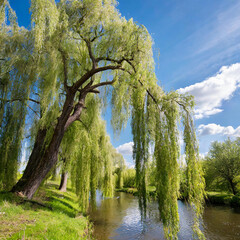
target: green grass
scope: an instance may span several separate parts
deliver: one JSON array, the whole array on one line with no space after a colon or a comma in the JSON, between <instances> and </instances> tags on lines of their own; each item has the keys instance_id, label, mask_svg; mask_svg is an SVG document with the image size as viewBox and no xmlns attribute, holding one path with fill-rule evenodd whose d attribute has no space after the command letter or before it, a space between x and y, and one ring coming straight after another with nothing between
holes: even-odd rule
<instances>
[{"instance_id":1,"label":"green grass","mask_svg":"<svg viewBox=\"0 0 240 240\"><path fill-rule=\"evenodd\" d=\"M212 204L221 205L228 205L232 207L239 208L240 208L240 194L235 195L224 192L207 192L207 195L206 202L208 202ZM123 188L121 189L116 189L117 192L123 192L132 194L136 196L138 195L138 192L137 188ZM147 195L151 197L156 198L156 187L152 186L147 186ZM184 198L180 198L180 200L184 200Z\"/></svg>"},{"instance_id":2,"label":"green grass","mask_svg":"<svg viewBox=\"0 0 240 240\"><path fill-rule=\"evenodd\" d=\"M240 208L240 196L239 194L235 195L224 192L207 192L207 197L206 201L209 202L213 204L226 205L231 205L229 206Z\"/></svg>"},{"instance_id":3,"label":"green grass","mask_svg":"<svg viewBox=\"0 0 240 240\"><path fill-rule=\"evenodd\" d=\"M123 192L133 194L135 196L139 195L138 194L138 192L137 188L124 188L120 189L116 189L117 192ZM147 186L147 195L153 197L155 197L156 193L156 187L154 186Z\"/></svg>"},{"instance_id":4,"label":"green grass","mask_svg":"<svg viewBox=\"0 0 240 240\"><path fill-rule=\"evenodd\" d=\"M77 196L71 191L64 193L57 190L57 185L52 182L41 188L33 199L36 202L28 202L12 193L4 192L0 192L0 239L42 239L46 240L63 239L70 239L74 240L79 239L91 239L91 227L87 218L79 214L78 209ZM35 203L39 202L45 205L46 207L41 206Z\"/></svg>"}]
</instances>

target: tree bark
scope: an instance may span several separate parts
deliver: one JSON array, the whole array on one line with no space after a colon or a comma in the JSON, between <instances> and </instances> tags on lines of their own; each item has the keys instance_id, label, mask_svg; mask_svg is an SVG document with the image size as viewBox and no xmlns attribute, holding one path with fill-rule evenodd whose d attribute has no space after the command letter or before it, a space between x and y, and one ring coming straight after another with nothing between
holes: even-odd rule
<instances>
[{"instance_id":1,"label":"tree bark","mask_svg":"<svg viewBox=\"0 0 240 240\"><path fill-rule=\"evenodd\" d=\"M66 97L62 112L54 129L54 132L49 144L46 148L45 144L46 130L39 130L36 139L33 150L26 168L22 177L13 188L11 192L20 192L30 200L46 176L52 168L56 165L58 158L58 154L60 145L65 132L70 124L78 118L80 117L82 110L84 105L85 97L80 100L76 109L76 106L72 115L74 100L75 93L69 92Z\"/></svg>"},{"instance_id":2,"label":"tree bark","mask_svg":"<svg viewBox=\"0 0 240 240\"><path fill-rule=\"evenodd\" d=\"M67 188L67 182L68 176L68 172L63 171L61 175L61 180L59 188L60 191L65 192L66 192Z\"/></svg>"},{"instance_id":3,"label":"tree bark","mask_svg":"<svg viewBox=\"0 0 240 240\"><path fill-rule=\"evenodd\" d=\"M26 180L30 178L34 169L36 169L42 158L44 154L44 149L45 139L47 131L46 129L39 129L36 137L34 146L27 165L24 171L23 175L12 189L12 192L18 192L23 188L26 183Z\"/></svg>"},{"instance_id":4,"label":"tree bark","mask_svg":"<svg viewBox=\"0 0 240 240\"><path fill-rule=\"evenodd\" d=\"M233 193L235 196L237 192L236 191L234 181L233 183L232 179L229 179L229 182Z\"/></svg>"}]
</instances>

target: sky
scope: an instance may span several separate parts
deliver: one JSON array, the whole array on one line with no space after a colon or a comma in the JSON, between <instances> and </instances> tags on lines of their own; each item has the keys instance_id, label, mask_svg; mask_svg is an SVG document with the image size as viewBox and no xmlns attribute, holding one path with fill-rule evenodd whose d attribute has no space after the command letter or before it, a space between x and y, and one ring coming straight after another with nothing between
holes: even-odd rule
<instances>
[{"instance_id":1,"label":"sky","mask_svg":"<svg viewBox=\"0 0 240 240\"><path fill-rule=\"evenodd\" d=\"M199 145L200 154L205 155L208 151L212 141L222 141L229 137L233 138L240 137L240 42L240 1L232 0L213 0L209 1L195 0L118 0L118 8L120 13L128 19L132 18L135 22L145 25L152 37L154 43L153 48L154 56L156 64L156 73L159 83L165 91L177 90L181 93L189 93L194 95L196 104L195 111L195 124ZM113 145L125 158L129 166L133 166L132 157L132 146L133 146L130 122L118 137L115 137L110 123L110 109L108 108L104 116L103 116L107 123L107 130L110 136ZM11 5L18 15L19 24L26 27L29 26L30 15L29 14L29 0L15 1L17 0L10 0Z\"/></svg>"}]
</instances>

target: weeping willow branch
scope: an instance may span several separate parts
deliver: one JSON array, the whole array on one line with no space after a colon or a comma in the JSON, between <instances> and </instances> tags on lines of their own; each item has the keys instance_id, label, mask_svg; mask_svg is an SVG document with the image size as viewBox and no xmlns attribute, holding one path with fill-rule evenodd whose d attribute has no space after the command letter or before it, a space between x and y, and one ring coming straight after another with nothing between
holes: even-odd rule
<instances>
[{"instance_id":1,"label":"weeping willow branch","mask_svg":"<svg viewBox=\"0 0 240 240\"><path fill-rule=\"evenodd\" d=\"M39 117L40 120L41 117L38 112L37 112L31 107L27 104L27 107L31 110L32 110L34 114L38 117Z\"/></svg>"},{"instance_id":2,"label":"weeping willow branch","mask_svg":"<svg viewBox=\"0 0 240 240\"><path fill-rule=\"evenodd\" d=\"M69 87L67 83L68 77L68 71L67 60L66 55L63 50L59 49L60 52L62 57L63 66L64 72L63 70L64 76L64 87L67 92L69 88Z\"/></svg>"},{"instance_id":3,"label":"weeping willow branch","mask_svg":"<svg viewBox=\"0 0 240 240\"><path fill-rule=\"evenodd\" d=\"M76 91L78 91L78 90L80 87L81 86L90 78L95 74L99 72L103 72L109 70L122 70L122 65L107 65L109 66L105 66L94 69L92 69L86 73L73 85L72 89Z\"/></svg>"},{"instance_id":4,"label":"weeping willow branch","mask_svg":"<svg viewBox=\"0 0 240 240\"><path fill-rule=\"evenodd\" d=\"M31 98L25 99L18 98L14 98L9 100L5 99L0 99L0 101L6 102L10 102L21 101L19 102L29 101L33 102L37 104L40 104L40 102L36 100Z\"/></svg>"}]
</instances>

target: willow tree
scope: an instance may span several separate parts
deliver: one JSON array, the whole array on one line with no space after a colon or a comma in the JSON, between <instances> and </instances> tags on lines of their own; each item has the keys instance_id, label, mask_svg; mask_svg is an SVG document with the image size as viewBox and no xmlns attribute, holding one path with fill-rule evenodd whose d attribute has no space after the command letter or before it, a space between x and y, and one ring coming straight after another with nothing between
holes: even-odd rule
<instances>
[{"instance_id":1,"label":"willow tree","mask_svg":"<svg viewBox=\"0 0 240 240\"><path fill-rule=\"evenodd\" d=\"M84 111L80 121L78 121L71 125L64 136L62 144L62 151L66 147L65 151L68 152L70 147L70 153L66 159L66 163L69 166L72 183L77 195L79 196L79 200L80 210L83 212L87 212L89 203L89 191L91 194L91 200L95 201L97 188L101 189L105 197L112 197L113 193L113 177L112 160L111 155L114 149L110 142L109 137L106 132L105 122L100 118L100 100L98 97L88 96L86 99L86 110ZM74 138L74 142L69 146L69 144Z\"/></svg>"},{"instance_id":2,"label":"willow tree","mask_svg":"<svg viewBox=\"0 0 240 240\"><path fill-rule=\"evenodd\" d=\"M115 152L114 150L111 157L112 159L114 168L114 172L116 177L115 178L115 184L116 188L120 189L123 188L124 182L123 177L123 173L124 171L127 167L125 163L125 161L122 155L115 150Z\"/></svg>"},{"instance_id":3,"label":"willow tree","mask_svg":"<svg viewBox=\"0 0 240 240\"><path fill-rule=\"evenodd\" d=\"M155 146L154 155L157 165L157 187L161 218L163 222L166 235L172 239L177 238L178 226L177 200L178 194L178 164L177 160L179 151L178 142L178 119L183 119L186 156L188 167L188 198L196 214L196 232L198 228L198 219L201 214L201 206L203 198L203 183L198 165L198 149L191 117L192 102L190 98L176 93L167 94L158 86L154 71L154 63L152 53L152 40L147 30L144 26L136 24L132 19L127 20L116 10L116 2L112 0L31 0L32 24L30 30L22 29L17 26L15 18L10 16L10 20L2 16L9 3L5 0L1 3L1 54L5 61L1 61L1 69L8 66L8 70L2 72L1 79L10 76L11 81L22 81L21 89L26 91L26 95L15 98L9 94L5 94L0 104L10 102L14 104L18 101L26 103L25 108L29 107L40 117L34 121L34 143L27 166L22 177L13 188L12 192L20 192L27 197L31 198L47 174L57 164L59 148L65 133L74 122L81 120L85 107L86 98L90 95L99 93L102 87L113 86L109 90L112 97L112 123L116 132L121 131L128 118L132 115L132 124L134 144L134 158L136 162L137 187L139 188L141 206L146 207L146 189L145 185L146 166L149 156L148 150L150 145ZM83 148L84 153L87 172L90 172L90 164L87 160L91 153ZM11 114L17 115L16 109L12 107ZM88 135L84 134L84 140L88 141ZM110 180L107 174L105 180ZM106 161L105 168L109 167Z\"/></svg>"}]
</instances>

